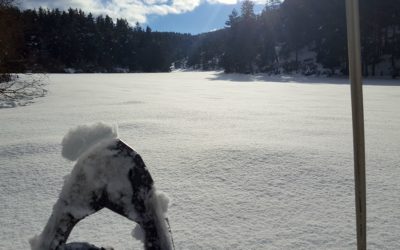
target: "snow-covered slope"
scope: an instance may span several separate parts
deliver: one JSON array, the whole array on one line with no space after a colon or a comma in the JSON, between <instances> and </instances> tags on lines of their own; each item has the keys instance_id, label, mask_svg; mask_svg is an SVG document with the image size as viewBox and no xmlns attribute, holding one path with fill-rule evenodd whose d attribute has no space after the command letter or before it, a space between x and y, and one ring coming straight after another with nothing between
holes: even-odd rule
<instances>
[{"instance_id":1,"label":"snow-covered slope","mask_svg":"<svg viewBox=\"0 0 400 250\"><path fill-rule=\"evenodd\" d=\"M168 193L170 198L169 217L177 249L355 249L352 144L349 87L344 80L281 77L272 79L262 76L227 75L211 72L161 74L105 74L49 75L49 94L29 106L0 110L1 127L0 132L0 249L29 249L28 239L42 230L51 212L63 184L63 177L72 171L73 164L61 157L61 140L66 131L80 124L100 122L119 124L119 136L139 152L148 166L158 188ZM374 80L364 87L366 111L368 238L370 249L399 249L400 221L400 163L400 88L396 82ZM87 241L99 246L112 246L118 249L141 249L142 243L130 236L135 224L107 210L103 210L77 225L71 236L70 241Z\"/></svg>"}]
</instances>

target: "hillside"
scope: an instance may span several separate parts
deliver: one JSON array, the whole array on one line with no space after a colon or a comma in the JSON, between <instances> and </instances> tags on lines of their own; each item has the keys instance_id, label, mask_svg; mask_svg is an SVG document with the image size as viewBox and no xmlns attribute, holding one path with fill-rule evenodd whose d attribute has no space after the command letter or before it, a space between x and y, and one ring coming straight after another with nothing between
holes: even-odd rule
<instances>
[{"instance_id":1,"label":"hillside","mask_svg":"<svg viewBox=\"0 0 400 250\"><path fill-rule=\"evenodd\" d=\"M181 68L197 70L209 70L222 69L226 72L249 73L263 72L273 74L292 73L308 75L340 75L347 74L347 54L345 8L343 0L301 0L269 1L261 13L254 13L254 3L247 0L242 3L240 11L234 10L227 18L226 27L220 30L198 35L182 34L171 32L155 32L149 27L143 27L138 23L133 27L124 19L113 20L108 16L95 16L76 9L61 11L57 9L20 10L15 7L2 7L0 11L0 34L3 38L0 42L0 72L167 72L173 69ZM400 3L396 0L386 0L380 1L366 0L361 2L361 23L363 72L365 76L385 76L398 77L400 70Z\"/></svg>"},{"instance_id":2,"label":"hillside","mask_svg":"<svg viewBox=\"0 0 400 250\"><path fill-rule=\"evenodd\" d=\"M226 23L225 29L198 36L198 43L188 60L188 67L204 70L222 68L227 72L251 73L260 72L266 72L275 74L288 73L339 75L347 74L347 51L345 10L344 1L338 0L287 0L280 4L267 5L260 14L254 13L254 4L248 1L243 2L240 12L233 10ZM365 76L398 76L400 67L400 5L398 1L374 1L369 0L361 2L361 16L362 54L363 72Z\"/></svg>"}]
</instances>

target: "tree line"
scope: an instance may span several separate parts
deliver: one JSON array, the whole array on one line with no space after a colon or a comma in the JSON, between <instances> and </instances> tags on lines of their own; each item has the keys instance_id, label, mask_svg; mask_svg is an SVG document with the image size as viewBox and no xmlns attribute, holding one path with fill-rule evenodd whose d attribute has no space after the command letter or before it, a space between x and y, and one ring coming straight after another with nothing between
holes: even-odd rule
<instances>
[{"instance_id":1,"label":"tree line","mask_svg":"<svg viewBox=\"0 0 400 250\"><path fill-rule=\"evenodd\" d=\"M138 24L132 27L125 19L114 20L108 16L95 16L76 9L64 11L53 9L21 10L9 4L0 7L0 72L63 72L67 69L74 69L79 72L165 72L171 70L171 66L202 70L222 69L226 72L251 73L262 72L274 73L333 74L347 74L348 69L347 62L345 0L269 0L260 14L254 12L254 2L244 0L239 11L233 10L227 19L225 28L212 32L195 35L166 32L153 32L150 27L144 28ZM400 0L362 0L360 4L363 72L365 76L387 75L398 76L400 69ZM13 2L13 0L0 0L4 2Z\"/></svg>"},{"instance_id":2,"label":"tree line","mask_svg":"<svg viewBox=\"0 0 400 250\"><path fill-rule=\"evenodd\" d=\"M292 73L314 74L318 73L333 74L347 74L348 70L347 61L347 54L345 4L345 0L286 0L282 3L278 0L270 0L259 15L254 12L254 3L248 0L242 3L240 11L234 10L229 16L224 29L198 36L197 41L188 59L188 66L200 69L210 69L221 68L228 72L251 73L258 72L281 73L285 72ZM398 76L400 68L400 0L364 0L360 2L362 53L363 72L365 76L387 75Z\"/></svg>"},{"instance_id":3,"label":"tree line","mask_svg":"<svg viewBox=\"0 0 400 250\"><path fill-rule=\"evenodd\" d=\"M114 22L109 16L99 16L95 17L91 14L86 14L82 10L70 9L66 11L43 9L21 11L17 7L9 6L0 10L0 37L5 38L0 40L0 46L2 53L0 57L0 71L5 72L21 72L25 71L38 72L63 72L67 70L83 72L154 72L169 71L173 61L186 56L186 52L191 43L191 36L187 34L181 34L170 32L153 32L150 27L142 28L138 23L132 28L125 19L118 19Z\"/></svg>"}]
</instances>

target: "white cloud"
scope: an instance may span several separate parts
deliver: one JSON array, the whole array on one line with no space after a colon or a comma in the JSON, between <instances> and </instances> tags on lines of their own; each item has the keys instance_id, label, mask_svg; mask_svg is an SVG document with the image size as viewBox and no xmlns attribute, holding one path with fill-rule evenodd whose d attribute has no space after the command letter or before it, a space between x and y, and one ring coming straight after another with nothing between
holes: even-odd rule
<instances>
[{"instance_id":1,"label":"white cloud","mask_svg":"<svg viewBox=\"0 0 400 250\"><path fill-rule=\"evenodd\" d=\"M90 12L96 15L108 15L113 18L125 18L133 25L135 22L146 23L148 15L152 15L153 14L158 15L179 14L192 11L201 4L205 2L213 4L235 4L240 0L31 0L27 1L22 1L22 8L39 8L37 7L51 8L68 9L69 7L81 9L88 13ZM264 1L265 3L265 0L258 0L255 2Z\"/></svg>"},{"instance_id":2,"label":"white cloud","mask_svg":"<svg viewBox=\"0 0 400 250\"><path fill-rule=\"evenodd\" d=\"M69 7L81 9L86 12L90 12L97 15L103 14L104 15L108 15L113 18L125 18L132 24L138 21L138 22L145 23L148 15L154 14L159 15L178 14L194 10L194 9L200 5L200 0L124 0L108 0L104 1L98 0L33 0L29 1L22 1L22 8L36 8L40 7L47 8L51 8L68 9Z\"/></svg>"},{"instance_id":3,"label":"white cloud","mask_svg":"<svg viewBox=\"0 0 400 250\"><path fill-rule=\"evenodd\" d=\"M230 5L235 4L239 1L235 0L208 0L209 3L214 4L228 4Z\"/></svg>"}]
</instances>

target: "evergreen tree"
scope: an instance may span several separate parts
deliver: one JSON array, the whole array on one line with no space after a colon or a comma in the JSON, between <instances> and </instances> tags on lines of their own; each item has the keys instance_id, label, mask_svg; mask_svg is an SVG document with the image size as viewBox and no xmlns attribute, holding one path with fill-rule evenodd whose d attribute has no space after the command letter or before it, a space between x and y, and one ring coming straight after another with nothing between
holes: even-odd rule
<instances>
[{"instance_id":1,"label":"evergreen tree","mask_svg":"<svg viewBox=\"0 0 400 250\"><path fill-rule=\"evenodd\" d=\"M252 73L257 72L279 72L282 68L290 72L296 71L305 73L305 66L320 64L332 74L339 71L347 74L347 55L345 9L343 0L269 0L261 14L254 13L254 3L248 0L243 1L239 13L234 9L228 17L225 28L217 31L196 35L152 31L150 27L143 28L138 22L132 26L124 19L113 20L110 16L94 16L81 10L71 8L66 11L55 9L20 10L10 5L11 0L0 0L0 72L21 71L27 70L37 72L64 72L68 67L84 72L114 72L123 69L132 72L146 72L169 71L172 64L179 64L202 70L214 70L222 67L226 72ZM366 0L360 2L363 75L382 75L376 68L384 60L388 61L392 77L399 75L400 45L400 6L396 0ZM311 63L305 62L304 51L312 54Z\"/></svg>"}]
</instances>

